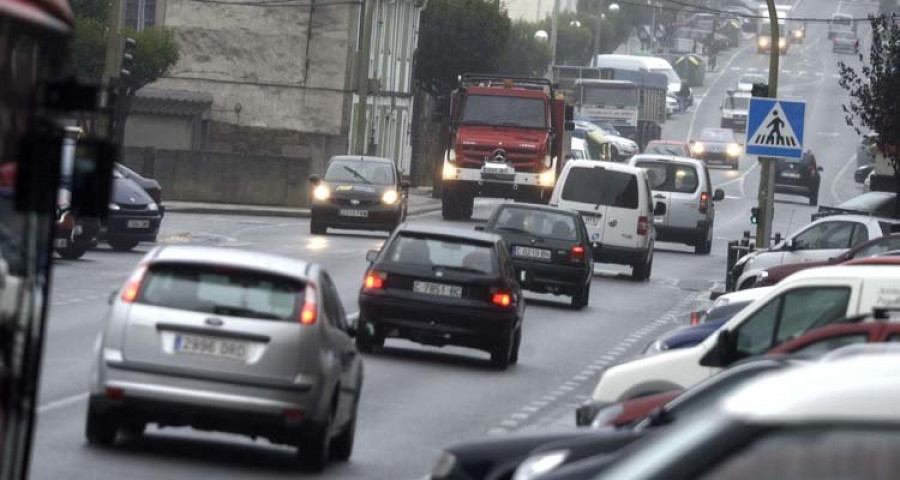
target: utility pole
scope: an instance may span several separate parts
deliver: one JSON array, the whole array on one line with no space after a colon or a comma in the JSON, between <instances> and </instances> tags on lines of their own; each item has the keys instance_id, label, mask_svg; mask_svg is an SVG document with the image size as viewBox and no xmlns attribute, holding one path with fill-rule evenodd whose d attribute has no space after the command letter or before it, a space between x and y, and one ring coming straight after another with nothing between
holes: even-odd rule
<instances>
[{"instance_id":1,"label":"utility pole","mask_svg":"<svg viewBox=\"0 0 900 480\"><path fill-rule=\"evenodd\" d=\"M551 61L550 63L551 67L556 64L557 52L557 43L559 23L560 5L560 0L554 0L551 22L551 36L550 41L551 57Z\"/></svg>"},{"instance_id":2,"label":"utility pole","mask_svg":"<svg viewBox=\"0 0 900 480\"><path fill-rule=\"evenodd\" d=\"M119 76L120 64L121 45L120 38L122 11L123 4L122 0L111 0L110 16L108 24L108 31L106 40L106 44L104 68L102 76L102 83L104 88L108 88L113 80Z\"/></svg>"},{"instance_id":3,"label":"utility pole","mask_svg":"<svg viewBox=\"0 0 900 480\"><path fill-rule=\"evenodd\" d=\"M369 66L370 50L374 16L374 12L377 0L364 0L364 12L362 12L359 41L359 49L357 53L356 78L356 85L358 100L354 128L355 132L354 143L351 147L351 155L366 155L367 123L367 110L369 82Z\"/></svg>"},{"instance_id":4,"label":"utility pole","mask_svg":"<svg viewBox=\"0 0 900 480\"><path fill-rule=\"evenodd\" d=\"M769 248L774 214L774 196L775 170L773 164L776 159L769 157L760 157L761 166L760 181L758 196L759 213L762 218L758 219L756 235L756 248ZM777 98L780 45L780 37L777 13L774 0L767 0L770 23L770 51L768 97Z\"/></svg>"}]
</instances>

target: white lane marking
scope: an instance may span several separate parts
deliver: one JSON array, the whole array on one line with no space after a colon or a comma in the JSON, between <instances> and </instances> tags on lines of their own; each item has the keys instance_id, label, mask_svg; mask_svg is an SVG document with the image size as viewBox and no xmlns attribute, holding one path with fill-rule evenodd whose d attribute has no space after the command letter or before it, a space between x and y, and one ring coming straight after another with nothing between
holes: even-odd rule
<instances>
[{"instance_id":1,"label":"white lane marking","mask_svg":"<svg viewBox=\"0 0 900 480\"><path fill-rule=\"evenodd\" d=\"M806 75L807 72L805 71L800 71L799 70L798 75L802 76Z\"/></svg>"},{"instance_id":2,"label":"white lane marking","mask_svg":"<svg viewBox=\"0 0 900 480\"><path fill-rule=\"evenodd\" d=\"M841 203L843 200L843 198L837 194L837 184L846 172L850 165L855 164L857 160L857 156L855 153L850 159L839 171L831 185L831 192L834 199L836 203Z\"/></svg>"},{"instance_id":3,"label":"white lane marking","mask_svg":"<svg viewBox=\"0 0 900 480\"><path fill-rule=\"evenodd\" d=\"M739 67L731 67L731 70L734 71L739 71L742 69Z\"/></svg>"},{"instance_id":4,"label":"white lane marking","mask_svg":"<svg viewBox=\"0 0 900 480\"><path fill-rule=\"evenodd\" d=\"M794 73L790 70L784 70L780 73L785 74L791 74Z\"/></svg>"},{"instance_id":5,"label":"white lane marking","mask_svg":"<svg viewBox=\"0 0 900 480\"><path fill-rule=\"evenodd\" d=\"M701 109L702 103L708 95L724 76L725 75L718 75L714 81L710 85L704 98L698 101L692 112L686 139L690 140L697 118L698 114ZM723 71L730 66L738 55L743 52L748 51L750 46L748 45L743 48L737 50L722 67Z\"/></svg>"},{"instance_id":6,"label":"white lane marking","mask_svg":"<svg viewBox=\"0 0 900 480\"><path fill-rule=\"evenodd\" d=\"M88 397L88 392L85 392L74 395L50 402L40 405L37 413L42 414L61 408L80 402Z\"/></svg>"},{"instance_id":7,"label":"white lane marking","mask_svg":"<svg viewBox=\"0 0 900 480\"><path fill-rule=\"evenodd\" d=\"M759 69L752 67L751 68L747 68L747 71L751 72L755 72L759 71Z\"/></svg>"}]
</instances>

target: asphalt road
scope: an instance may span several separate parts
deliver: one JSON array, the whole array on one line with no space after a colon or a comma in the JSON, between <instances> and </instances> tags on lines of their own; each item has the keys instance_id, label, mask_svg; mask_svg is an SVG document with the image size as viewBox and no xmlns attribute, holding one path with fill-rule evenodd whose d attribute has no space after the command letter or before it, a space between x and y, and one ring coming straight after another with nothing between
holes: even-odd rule
<instances>
[{"instance_id":1,"label":"asphalt road","mask_svg":"<svg viewBox=\"0 0 900 480\"><path fill-rule=\"evenodd\" d=\"M422 477L429 471L444 446L457 441L524 429L574 424L573 406L586 398L603 368L634 355L660 333L685 323L688 312L705 303L709 290L724 279L725 243L750 228L749 209L755 202L759 171L754 157L743 157L740 171L713 171L713 182L726 190L727 198L718 205L713 254L698 257L686 246L658 243L652 280L637 284L624 278L625 268L599 266L588 309L577 312L568 309L566 297L532 296L528 303L520 364L503 373L488 368L486 354L455 348L437 349L390 341L386 352L365 356L366 372L355 454L349 463L332 465L321 478L405 479ZM34 479L77 479L285 478L302 476L289 449L230 435L197 433L184 429L149 429L144 437L122 441L111 450L88 447L83 434L90 353L107 307L107 299L150 246L142 246L132 253L119 253L103 248L88 253L81 261L56 262L32 471ZM386 236L379 234L343 233L310 237L306 220L298 219L172 213L163 221L163 243L189 243L259 250L318 261L332 273L348 312L357 311L356 296L365 267L365 251L378 247ZM783 63L780 93L809 101L805 137L824 168L821 196L823 205L851 197L859 190L852 182L856 136L844 123L839 106L846 97L837 84L837 59L855 62L854 56L831 54L825 25L810 25L807 44L793 48ZM686 138L708 126L718 126L719 105L726 89L744 72L765 72L768 59L745 45L719 57L720 68L696 94L703 99L691 111L666 123L665 137ZM813 210L803 198L778 195L775 231L789 232L807 223ZM798 15L824 18L840 8L863 17L875 4L842 4L829 0L807 0L800 4ZM413 217L412 222L441 222L438 212ZM476 217L484 219L490 212L492 200L477 206ZM470 229L473 221L459 224Z\"/></svg>"}]
</instances>

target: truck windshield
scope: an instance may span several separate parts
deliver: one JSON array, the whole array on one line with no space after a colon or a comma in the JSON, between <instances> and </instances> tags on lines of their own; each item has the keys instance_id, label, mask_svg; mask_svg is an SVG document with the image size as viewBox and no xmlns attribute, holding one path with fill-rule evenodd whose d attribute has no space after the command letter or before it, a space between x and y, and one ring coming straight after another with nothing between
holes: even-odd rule
<instances>
[{"instance_id":1,"label":"truck windshield","mask_svg":"<svg viewBox=\"0 0 900 480\"><path fill-rule=\"evenodd\" d=\"M637 101L636 90L625 88L612 88L603 86L581 85L579 95L582 105L605 105L628 106L633 106L637 105Z\"/></svg>"},{"instance_id":2,"label":"truck windshield","mask_svg":"<svg viewBox=\"0 0 900 480\"><path fill-rule=\"evenodd\" d=\"M519 127L532 128L547 128L547 113L546 104L542 99L508 96L478 95L469 95L466 100L462 120L463 124Z\"/></svg>"}]
</instances>

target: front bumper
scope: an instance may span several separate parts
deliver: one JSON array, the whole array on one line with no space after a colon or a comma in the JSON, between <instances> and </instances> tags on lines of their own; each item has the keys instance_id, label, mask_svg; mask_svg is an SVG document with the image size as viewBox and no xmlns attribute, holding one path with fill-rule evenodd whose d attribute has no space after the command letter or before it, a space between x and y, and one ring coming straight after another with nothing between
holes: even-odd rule
<instances>
[{"instance_id":1,"label":"front bumper","mask_svg":"<svg viewBox=\"0 0 900 480\"><path fill-rule=\"evenodd\" d=\"M732 165L738 163L739 157L730 156L723 152L705 152L699 155L698 158L708 164L713 165Z\"/></svg>"},{"instance_id":2,"label":"front bumper","mask_svg":"<svg viewBox=\"0 0 900 480\"><path fill-rule=\"evenodd\" d=\"M478 168L460 168L446 162L443 174L443 181L445 188L449 186L453 189L464 191L474 196L492 198L527 199L536 197L548 198L555 184L555 174L552 182L541 184L541 173L516 171L510 173L494 174L485 172ZM553 170L552 167L546 170Z\"/></svg>"},{"instance_id":3,"label":"front bumper","mask_svg":"<svg viewBox=\"0 0 900 480\"><path fill-rule=\"evenodd\" d=\"M162 217L159 212L153 211L134 211L121 210L117 211L110 211L107 219L103 222L100 234L105 239L112 238L151 242L155 242L157 237Z\"/></svg>"},{"instance_id":4,"label":"front bumper","mask_svg":"<svg viewBox=\"0 0 900 480\"><path fill-rule=\"evenodd\" d=\"M392 231L399 223L402 216L402 200L393 205L387 205L380 203L369 205L350 205L338 204L329 201L312 203L311 216L314 221L331 228L373 230L383 230ZM342 215L342 211L363 211L367 212L365 217Z\"/></svg>"},{"instance_id":5,"label":"front bumper","mask_svg":"<svg viewBox=\"0 0 900 480\"><path fill-rule=\"evenodd\" d=\"M360 314L368 323L372 323L387 338L403 338L424 344L437 346L456 345L479 349L490 349L509 336L519 325L521 320L515 307L504 308L492 306L477 307L471 306L442 305L433 300L411 298L416 294L408 293L363 293L359 295Z\"/></svg>"}]
</instances>

